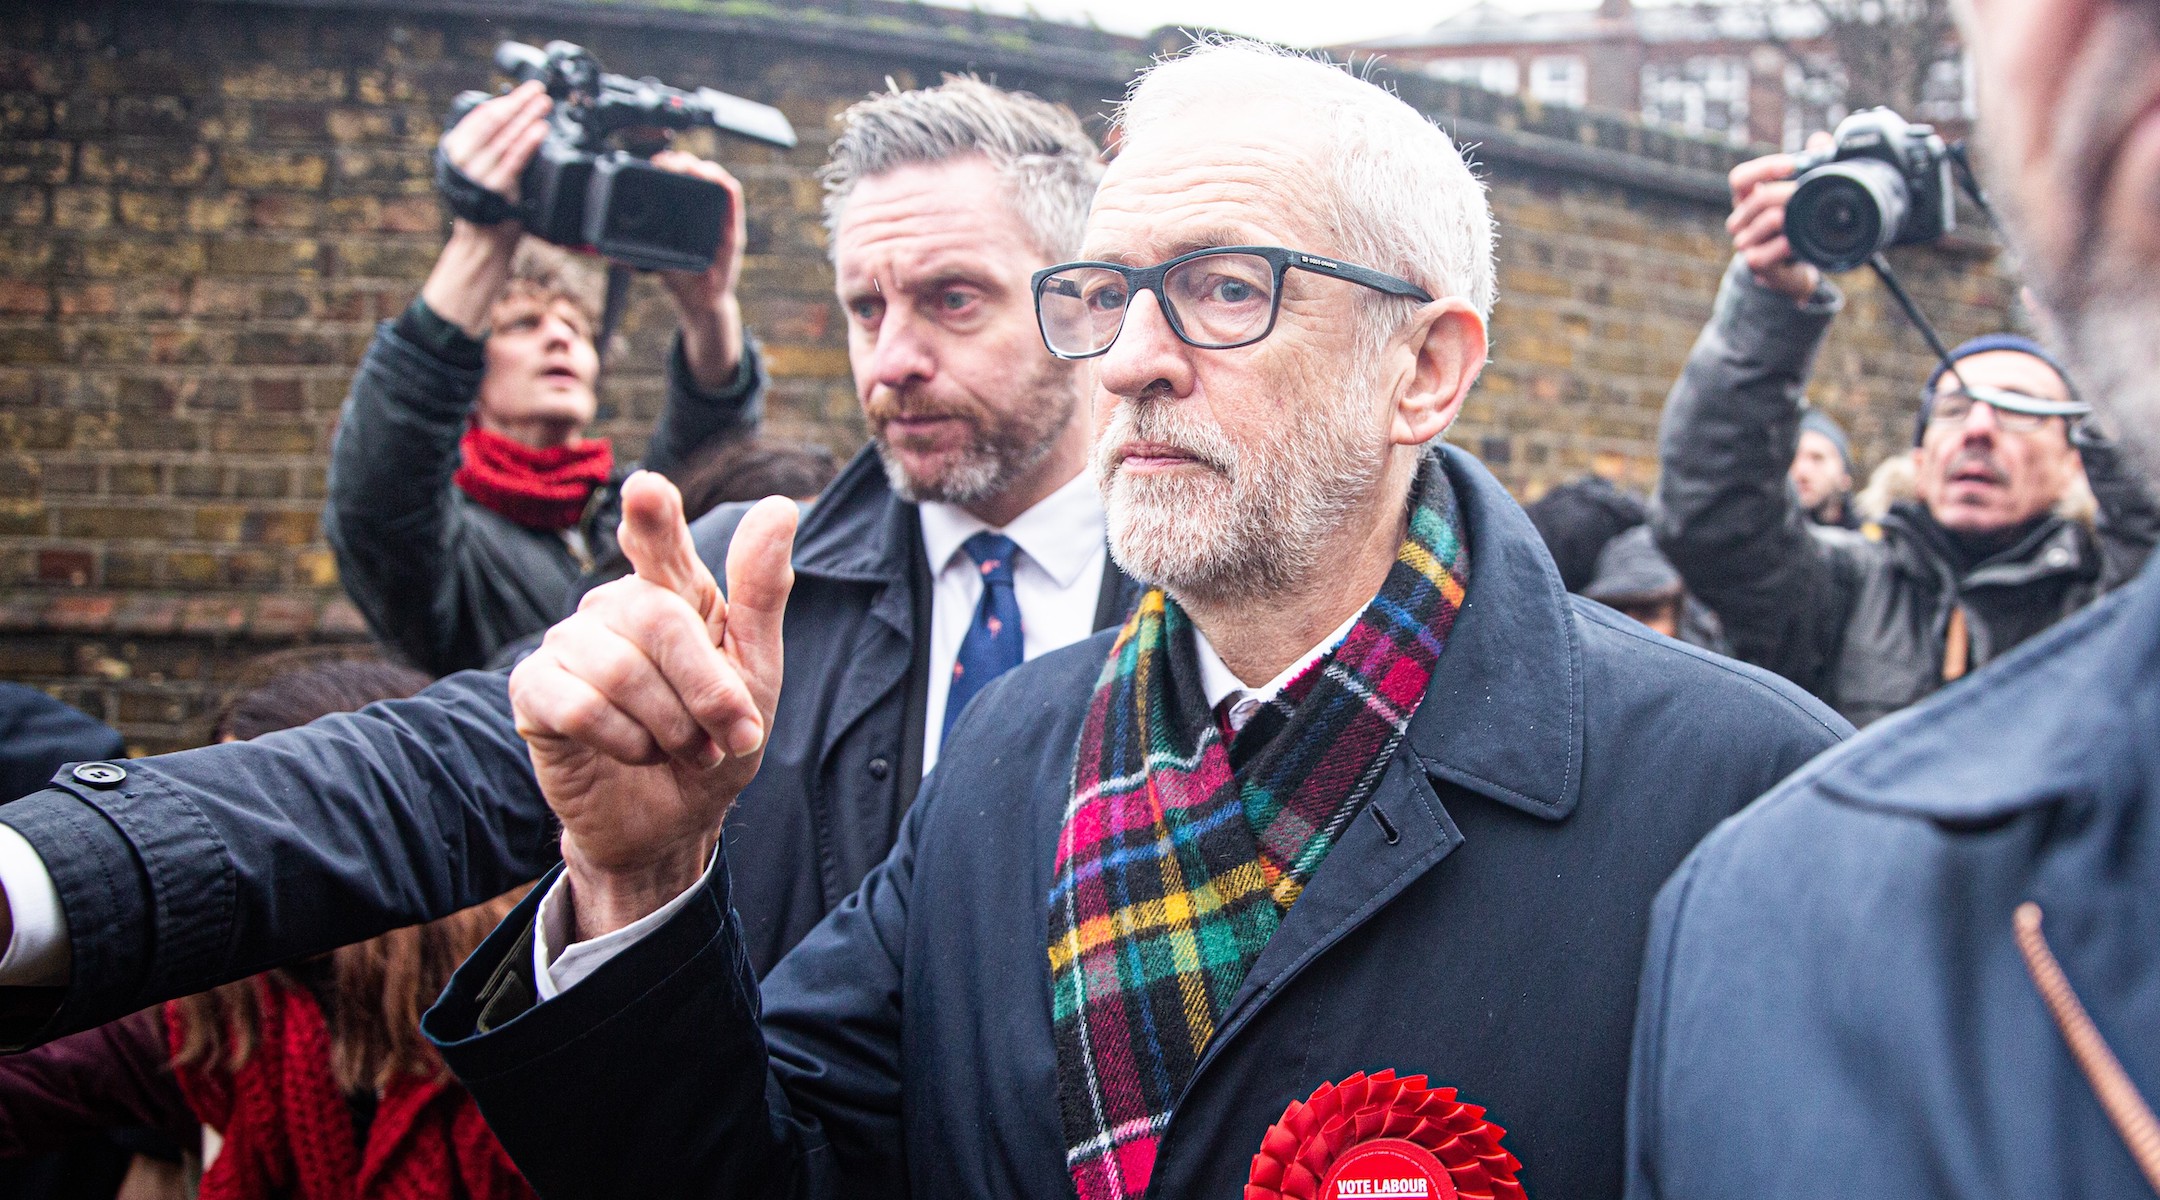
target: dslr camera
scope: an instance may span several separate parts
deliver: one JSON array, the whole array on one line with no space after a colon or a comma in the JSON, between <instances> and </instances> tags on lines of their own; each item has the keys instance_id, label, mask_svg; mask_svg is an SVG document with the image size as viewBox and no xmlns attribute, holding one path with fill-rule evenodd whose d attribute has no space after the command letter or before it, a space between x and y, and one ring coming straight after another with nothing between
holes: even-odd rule
<instances>
[{"instance_id":1,"label":"dslr camera","mask_svg":"<svg viewBox=\"0 0 2160 1200\"><path fill-rule=\"evenodd\" d=\"M1876 254L1894 245L1931 243L1957 226L1950 150L1931 126L1911 124L1886 107L1853 113L1837 125L1832 149L1801 156L1794 170L1799 185L1787 204L1785 232L1795 256L1830 272L1845 272L1866 264Z\"/></svg>"},{"instance_id":2,"label":"dslr camera","mask_svg":"<svg viewBox=\"0 0 2160 1200\"><path fill-rule=\"evenodd\" d=\"M775 108L708 88L683 91L652 78L634 79L604 72L594 56L578 45L556 40L542 49L508 40L496 48L495 65L519 82L541 80L553 102L546 138L519 179L520 198L515 204L473 182L437 151L436 183L452 213L487 225L515 217L529 233L558 245L591 249L616 262L645 270L701 270L711 267L729 217L727 192L719 184L660 169L648 161L678 130L706 126L786 149L797 143L787 117ZM492 96L470 90L455 98L446 129Z\"/></svg>"}]
</instances>

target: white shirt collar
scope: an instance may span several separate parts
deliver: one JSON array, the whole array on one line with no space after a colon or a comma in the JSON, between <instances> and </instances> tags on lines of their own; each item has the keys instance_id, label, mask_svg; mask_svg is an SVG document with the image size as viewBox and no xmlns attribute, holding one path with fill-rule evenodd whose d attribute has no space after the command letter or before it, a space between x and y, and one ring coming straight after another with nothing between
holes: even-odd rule
<instances>
[{"instance_id":1,"label":"white shirt collar","mask_svg":"<svg viewBox=\"0 0 2160 1200\"><path fill-rule=\"evenodd\" d=\"M1084 470L997 531L1012 539L1026 557L1043 569L1060 587L1069 587L1103 550L1105 513L1090 473ZM968 538L992 527L960 506L924 500L918 506L926 554L933 575L943 571Z\"/></svg>"},{"instance_id":2,"label":"white shirt collar","mask_svg":"<svg viewBox=\"0 0 2160 1200\"><path fill-rule=\"evenodd\" d=\"M1204 634L1194 627L1197 654L1205 698L1211 711L1217 709L1225 699L1235 696L1240 699L1240 708L1247 699L1257 705L1271 701L1304 671L1342 642L1363 612L1361 608L1297 660L1267 683L1258 687L1248 687L1225 664Z\"/></svg>"}]
</instances>

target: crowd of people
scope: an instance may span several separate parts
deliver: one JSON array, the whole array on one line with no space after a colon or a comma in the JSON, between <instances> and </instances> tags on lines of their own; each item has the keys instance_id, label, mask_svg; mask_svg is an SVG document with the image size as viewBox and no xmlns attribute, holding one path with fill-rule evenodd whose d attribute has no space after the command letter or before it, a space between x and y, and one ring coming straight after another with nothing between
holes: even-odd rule
<instances>
[{"instance_id":1,"label":"crowd of people","mask_svg":"<svg viewBox=\"0 0 2160 1200\"><path fill-rule=\"evenodd\" d=\"M1459 146L1398 98L1327 62L1216 38L1144 71L1119 107L1109 161L1070 110L969 77L873 96L842 113L823 176L835 285L870 443L848 462L758 435L767 381L738 299L743 191L720 166L671 152L654 163L726 188L731 217L710 270L661 273L677 318L663 413L634 472L589 433L609 341L595 271L518 228L458 220L420 295L368 347L336 436L325 520L343 582L394 665L312 664L249 693L203 749L128 761L106 732L25 692L0 826L0 1047L0 1158L139 1127L187 1150L203 1196L1619 1196L2134 1196L2160 1190L2160 820L2155 820L2159 509L2146 465L2160 462L2160 289L2160 15L2145 0L1966 0L1987 170L2045 336L2003 330L1960 345L1915 390L1913 444L1860 488L1850 440L1804 393L1842 294L1784 238L1795 160L1774 154L1733 170L1732 267L1665 407L1654 495L1591 477L1521 506L1446 434L1486 362L1497 225ZM534 84L481 104L443 136L442 158L482 188L513 195L549 107Z\"/></svg>"}]
</instances>

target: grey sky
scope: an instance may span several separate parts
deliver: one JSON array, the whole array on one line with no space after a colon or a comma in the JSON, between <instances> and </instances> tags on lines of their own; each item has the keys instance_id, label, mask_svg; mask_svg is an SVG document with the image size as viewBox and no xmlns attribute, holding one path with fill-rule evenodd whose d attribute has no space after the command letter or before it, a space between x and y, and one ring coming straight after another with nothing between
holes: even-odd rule
<instances>
[{"instance_id":1,"label":"grey sky","mask_svg":"<svg viewBox=\"0 0 2160 1200\"><path fill-rule=\"evenodd\" d=\"M979 7L985 11L1016 14L1031 13L1048 19L1083 24L1091 18L1100 27L1117 33L1142 34L1162 26L1188 24L1230 31L1298 46L1329 45L1421 30L1469 6L1474 0L1169 0L973 0L933 0L959 7ZM1526 11L1594 7L1596 0L1498 0L1504 7Z\"/></svg>"}]
</instances>

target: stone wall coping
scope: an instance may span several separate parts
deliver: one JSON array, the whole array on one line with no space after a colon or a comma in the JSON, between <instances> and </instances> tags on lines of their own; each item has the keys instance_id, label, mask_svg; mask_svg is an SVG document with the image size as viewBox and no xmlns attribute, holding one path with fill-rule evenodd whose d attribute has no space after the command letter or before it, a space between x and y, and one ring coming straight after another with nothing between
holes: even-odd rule
<instances>
[{"instance_id":1,"label":"stone wall coping","mask_svg":"<svg viewBox=\"0 0 2160 1200\"><path fill-rule=\"evenodd\" d=\"M835 0L783 6L774 0L203 0L218 5L437 17L508 19L522 29L558 22L765 38L894 58L962 59L970 69L1033 73L1105 87L1105 98L1116 94L1156 54L1173 52L1187 42L1182 30L1167 27L1141 39L1038 18L1010 17L894 0ZM1735 163L1758 151L1656 129L1621 115L1545 105L1389 67L1361 58L1359 69L1438 121L1460 143L1476 145L1483 160L1508 167L1557 172L1694 202L1725 204L1729 195L1724 176Z\"/></svg>"}]
</instances>

